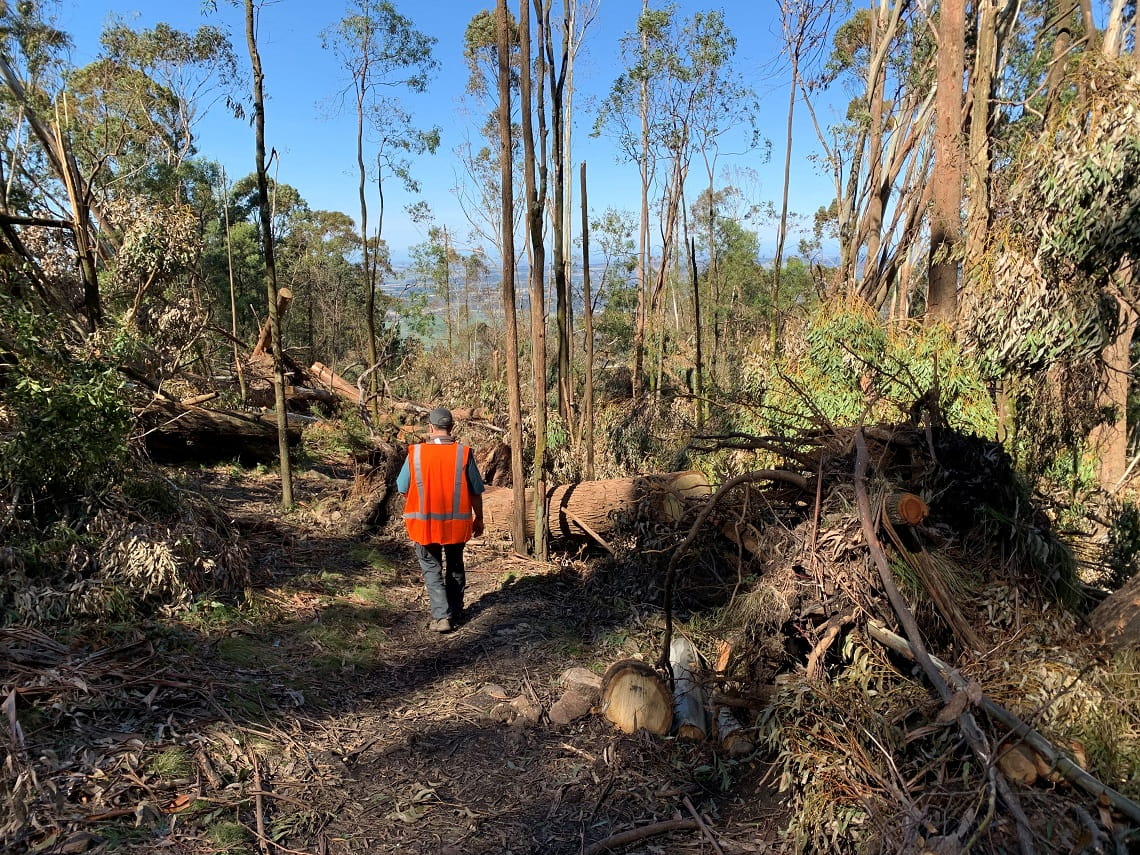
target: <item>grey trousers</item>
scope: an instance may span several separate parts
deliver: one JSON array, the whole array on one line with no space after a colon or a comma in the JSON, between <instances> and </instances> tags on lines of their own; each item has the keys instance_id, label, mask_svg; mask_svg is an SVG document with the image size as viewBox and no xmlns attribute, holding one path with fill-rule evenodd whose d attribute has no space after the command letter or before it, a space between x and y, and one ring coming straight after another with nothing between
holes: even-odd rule
<instances>
[{"instance_id":1,"label":"grey trousers","mask_svg":"<svg viewBox=\"0 0 1140 855\"><path fill-rule=\"evenodd\" d=\"M458 620L462 616L465 585L465 572L463 558L465 543L453 544L432 544L426 545L414 544L416 556L422 570L430 604L432 620L447 618Z\"/></svg>"}]
</instances>

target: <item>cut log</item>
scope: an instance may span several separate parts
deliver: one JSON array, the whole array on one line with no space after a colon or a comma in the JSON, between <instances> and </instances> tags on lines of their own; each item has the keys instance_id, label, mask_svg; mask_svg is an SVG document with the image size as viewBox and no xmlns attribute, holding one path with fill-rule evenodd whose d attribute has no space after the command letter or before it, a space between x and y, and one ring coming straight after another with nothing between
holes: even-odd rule
<instances>
[{"instance_id":1,"label":"cut log","mask_svg":"<svg viewBox=\"0 0 1140 855\"><path fill-rule=\"evenodd\" d=\"M716 717L717 733L719 742L722 748L730 757L742 757L754 751L754 745L745 733L743 727L727 707L718 707Z\"/></svg>"},{"instance_id":2,"label":"cut log","mask_svg":"<svg viewBox=\"0 0 1140 855\"><path fill-rule=\"evenodd\" d=\"M181 462L189 460L211 462L239 460L243 465L273 462L279 453L276 417L273 413L257 414L183 406L173 403L157 402L137 413L148 453L155 462ZM290 445L295 445L301 438L301 425L291 424L287 430Z\"/></svg>"},{"instance_id":3,"label":"cut log","mask_svg":"<svg viewBox=\"0 0 1140 855\"><path fill-rule=\"evenodd\" d=\"M658 674L646 663L635 660L620 660L609 667L603 678L602 705L603 715L623 732L630 733L643 729L657 735L663 735L669 732L673 721L673 698L668 688Z\"/></svg>"},{"instance_id":4,"label":"cut log","mask_svg":"<svg viewBox=\"0 0 1140 855\"><path fill-rule=\"evenodd\" d=\"M354 386L330 368L320 362L314 362L309 371L309 375L313 380L322 384L339 397L353 404L359 404L361 400L359 390Z\"/></svg>"},{"instance_id":5,"label":"cut log","mask_svg":"<svg viewBox=\"0 0 1140 855\"><path fill-rule=\"evenodd\" d=\"M702 741L706 738L707 728L703 693L697 677L700 667L696 652L689 640L681 636L675 636L670 643L670 667L673 673L674 695L674 719L678 737L685 740Z\"/></svg>"},{"instance_id":6,"label":"cut log","mask_svg":"<svg viewBox=\"0 0 1140 855\"><path fill-rule=\"evenodd\" d=\"M740 642L740 635L737 631L729 634L726 638L717 641L717 658L714 667L715 672L722 677L728 674L733 654Z\"/></svg>"},{"instance_id":7,"label":"cut log","mask_svg":"<svg viewBox=\"0 0 1140 855\"><path fill-rule=\"evenodd\" d=\"M262 325L257 342L250 356L250 360L256 360L269 350L270 343L271 327L270 319L266 318ZM291 289L284 287L278 288L277 308L278 318L283 320L293 296Z\"/></svg>"},{"instance_id":8,"label":"cut log","mask_svg":"<svg viewBox=\"0 0 1140 855\"><path fill-rule=\"evenodd\" d=\"M708 496L711 491L707 481L701 473L692 471L583 482L555 487L547 493L548 525L553 538L598 538L612 532L619 517L643 516L656 522L675 523L683 517L686 500ZM509 536L513 491L506 488L488 487L484 495L485 536L491 539L504 539ZM527 534L534 535L533 491L527 490Z\"/></svg>"},{"instance_id":9,"label":"cut log","mask_svg":"<svg viewBox=\"0 0 1140 855\"><path fill-rule=\"evenodd\" d=\"M893 525L918 525L929 515L929 507L917 494L906 492L890 495L886 500L885 508L888 518Z\"/></svg>"}]
</instances>

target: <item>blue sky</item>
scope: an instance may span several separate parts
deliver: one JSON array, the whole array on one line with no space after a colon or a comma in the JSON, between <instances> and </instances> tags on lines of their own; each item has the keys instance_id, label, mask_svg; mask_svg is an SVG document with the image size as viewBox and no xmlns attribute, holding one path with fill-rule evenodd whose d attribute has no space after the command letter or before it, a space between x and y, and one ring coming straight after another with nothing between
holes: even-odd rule
<instances>
[{"instance_id":1,"label":"blue sky","mask_svg":"<svg viewBox=\"0 0 1140 855\"><path fill-rule=\"evenodd\" d=\"M321 48L320 33L345 14L341 1L271 0L261 8L258 33L267 94L266 143L280 154L278 180L296 187L312 208L358 213L354 120L351 111L334 115L335 94L348 84L333 55ZM462 38L467 21L480 9L493 7L491 0L396 0L397 8L421 30L439 39L434 54L441 67L426 96L406 99L420 126L439 125L443 136L438 153L418 160L414 171L436 220L461 236L468 232L468 224L452 192L460 166L451 152L468 136L476 139L479 117L470 115L463 101L467 70L462 60ZM623 66L619 39L634 28L641 0L602 0L598 16L588 32L576 69L574 160L587 160L591 212L611 207L633 211L638 207L639 183L636 165L616 162L616 148L610 139L589 137L599 102ZM779 21L776 0L723 0L706 4L685 0L677 5L684 17L698 10L721 9L738 42L737 67L761 99L760 130L773 144L770 161L758 152L721 159L723 167L756 169L756 179L747 183L752 202L780 202L787 102L787 71L779 55ZM84 64L96 56L101 28L114 15L136 28L149 28L161 21L187 31L208 22L228 30L243 67L248 68L242 5L218 0L217 11L203 16L198 0L60 0L57 25L71 35L75 43L73 63ZM222 163L233 180L254 169L253 130L217 104L196 128L199 153ZM799 106L794 138L790 209L808 216L834 196L831 180L806 159L819 148L806 110ZM402 208L414 199L389 181L384 235L397 262L406 256L408 246L424 240L424 228L413 223ZM768 252L775 243L770 229L761 229L762 243ZM823 121L834 120L833 112L823 108ZM744 151L744 141L725 150Z\"/></svg>"}]
</instances>

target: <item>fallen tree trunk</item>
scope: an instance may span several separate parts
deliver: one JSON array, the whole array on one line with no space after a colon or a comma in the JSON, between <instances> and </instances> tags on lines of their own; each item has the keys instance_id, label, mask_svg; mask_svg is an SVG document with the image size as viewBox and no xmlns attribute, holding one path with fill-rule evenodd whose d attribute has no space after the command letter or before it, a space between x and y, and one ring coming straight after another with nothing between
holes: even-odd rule
<instances>
[{"instance_id":1,"label":"fallen tree trunk","mask_svg":"<svg viewBox=\"0 0 1140 855\"><path fill-rule=\"evenodd\" d=\"M1089 621L1100 640L1115 650L1140 649L1140 573L1097 606L1089 616Z\"/></svg>"},{"instance_id":2,"label":"fallen tree trunk","mask_svg":"<svg viewBox=\"0 0 1140 855\"><path fill-rule=\"evenodd\" d=\"M279 446L276 419L273 414L255 414L183 406L175 403L156 402L138 412L139 425L144 429L143 440L148 453L155 462L179 462L188 460L214 462L236 459L244 465L271 462L277 458ZM300 442L301 426L290 425L287 432L290 445Z\"/></svg>"},{"instance_id":3,"label":"fallen tree trunk","mask_svg":"<svg viewBox=\"0 0 1140 855\"><path fill-rule=\"evenodd\" d=\"M309 371L310 377L328 387L331 392L350 403L358 405L361 401L361 397L358 389L330 368L320 362L314 362Z\"/></svg>"},{"instance_id":4,"label":"fallen tree trunk","mask_svg":"<svg viewBox=\"0 0 1140 855\"><path fill-rule=\"evenodd\" d=\"M686 499L705 497L711 490L702 473L692 471L627 478L581 482L552 488L547 495L548 525L551 536L563 538L591 538L605 544L603 537L613 531L617 519L623 515L642 515L656 522L677 522L683 517ZM488 487L484 495L485 536L494 539L509 538L512 506L512 489ZM527 536L534 534L534 499L532 489L526 492Z\"/></svg>"}]
</instances>

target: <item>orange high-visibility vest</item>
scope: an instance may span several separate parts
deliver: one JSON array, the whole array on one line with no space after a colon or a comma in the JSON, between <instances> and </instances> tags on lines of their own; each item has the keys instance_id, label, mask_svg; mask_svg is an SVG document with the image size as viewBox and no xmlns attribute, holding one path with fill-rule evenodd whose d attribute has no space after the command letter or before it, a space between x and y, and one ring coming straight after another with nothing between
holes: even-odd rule
<instances>
[{"instance_id":1,"label":"orange high-visibility vest","mask_svg":"<svg viewBox=\"0 0 1140 855\"><path fill-rule=\"evenodd\" d=\"M408 449L409 485L404 514L404 520L410 539L419 544L447 544L464 543L472 537L473 524L470 492L466 474L471 449L459 443L427 443L410 445Z\"/></svg>"}]
</instances>

